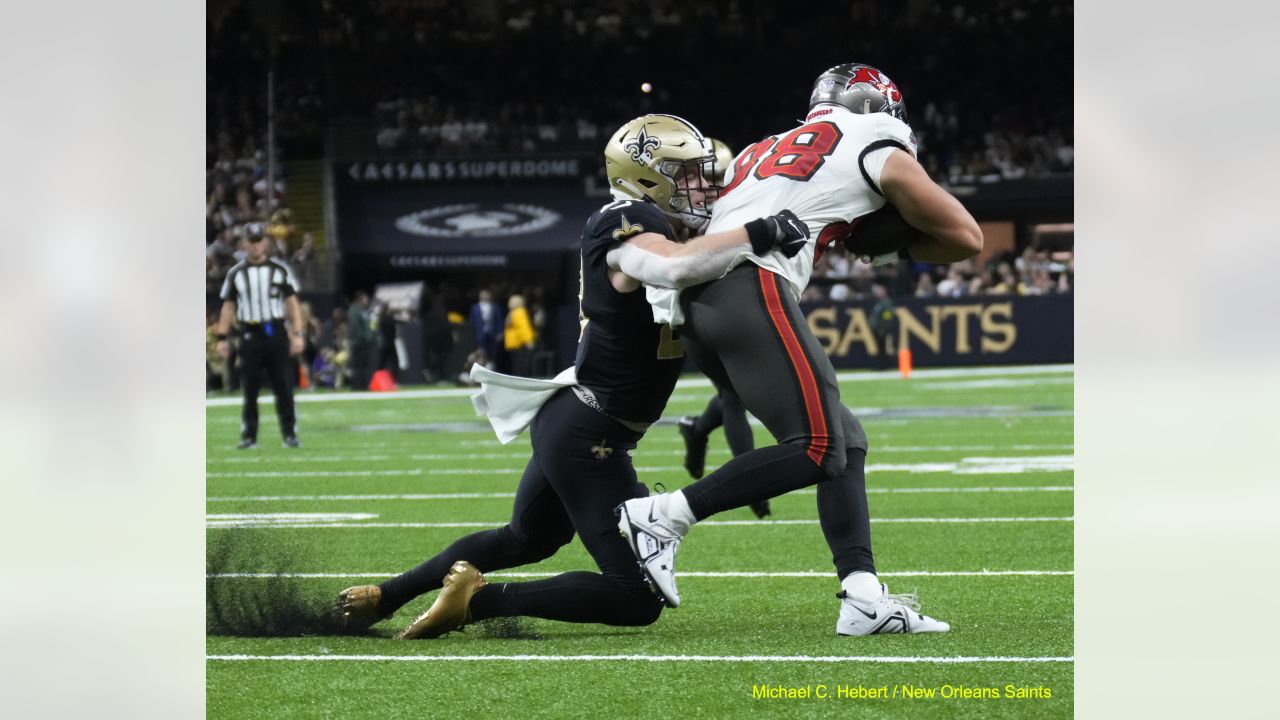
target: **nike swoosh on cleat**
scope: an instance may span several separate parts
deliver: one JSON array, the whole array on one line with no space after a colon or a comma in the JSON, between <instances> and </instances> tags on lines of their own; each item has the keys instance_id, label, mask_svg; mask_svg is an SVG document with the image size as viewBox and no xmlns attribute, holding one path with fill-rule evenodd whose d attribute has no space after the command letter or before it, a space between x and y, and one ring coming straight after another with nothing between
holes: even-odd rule
<instances>
[{"instance_id":1,"label":"nike swoosh on cleat","mask_svg":"<svg viewBox=\"0 0 1280 720\"><path fill-rule=\"evenodd\" d=\"M874 612L869 613L863 610L852 603L849 605L868 618L873 620L878 617L878 613L873 611Z\"/></svg>"}]
</instances>

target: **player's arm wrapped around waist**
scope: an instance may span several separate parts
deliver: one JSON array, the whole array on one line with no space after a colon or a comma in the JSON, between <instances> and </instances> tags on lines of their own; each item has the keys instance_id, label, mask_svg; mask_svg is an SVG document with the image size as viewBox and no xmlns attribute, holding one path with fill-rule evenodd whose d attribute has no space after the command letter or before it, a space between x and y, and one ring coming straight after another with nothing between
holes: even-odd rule
<instances>
[{"instance_id":1,"label":"player's arm wrapped around waist","mask_svg":"<svg viewBox=\"0 0 1280 720\"><path fill-rule=\"evenodd\" d=\"M648 285L677 289L693 286L719 278L729 270L734 259L746 245L727 246L696 253L672 253L668 254L628 242L620 245L609 252L608 257L609 263L628 276ZM664 244L677 247L681 246L663 240ZM661 244L654 247L666 247Z\"/></svg>"}]
</instances>

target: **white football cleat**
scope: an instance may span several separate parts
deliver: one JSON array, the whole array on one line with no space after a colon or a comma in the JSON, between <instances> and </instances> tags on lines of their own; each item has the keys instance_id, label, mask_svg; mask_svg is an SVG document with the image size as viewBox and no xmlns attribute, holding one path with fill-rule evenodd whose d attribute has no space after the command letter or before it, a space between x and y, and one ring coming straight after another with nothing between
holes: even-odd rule
<instances>
[{"instance_id":1,"label":"white football cleat","mask_svg":"<svg viewBox=\"0 0 1280 720\"><path fill-rule=\"evenodd\" d=\"M878 634L921 633L941 633L950 631L950 624L923 615L919 612L920 606L915 594L892 595L888 593L887 585L881 584L881 596L869 603L855 601L843 590L836 596L842 600L836 631L837 635L848 636L862 636Z\"/></svg>"},{"instance_id":2,"label":"white football cleat","mask_svg":"<svg viewBox=\"0 0 1280 720\"><path fill-rule=\"evenodd\" d=\"M682 537L671 525L668 519L658 510L655 496L627 500L615 509L620 533L634 554L640 567L653 589L669 607L677 607L680 603L680 597L676 587L674 561Z\"/></svg>"}]
</instances>

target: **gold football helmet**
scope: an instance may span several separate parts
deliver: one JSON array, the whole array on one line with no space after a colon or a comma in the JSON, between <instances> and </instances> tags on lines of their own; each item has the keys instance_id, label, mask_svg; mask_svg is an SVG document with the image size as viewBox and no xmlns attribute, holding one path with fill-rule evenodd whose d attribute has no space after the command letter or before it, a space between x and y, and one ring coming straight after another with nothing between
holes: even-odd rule
<instances>
[{"instance_id":1,"label":"gold football helmet","mask_svg":"<svg viewBox=\"0 0 1280 720\"><path fill-rule=\"evenodd\" d=\"M712 145L715 158L715 165L709 178L714 185L722 185L727 171L732 164L735 155L729 146L724 142L718 139L713 138L709 138Z\"/></svg>"},{"instance_id":2,"label":"gold football helmet","mask_svg":"<svg viewBox=\"0 0 1280 720\"><path fill-rule=\"evenodd\" d=\"M689 122L674 115L652 114L633 119L612 135L605 150L606 170L612 195L621 199L648 199L654 202L663 213L695 230L705 225L710 217L710 185L715 174L716 156L711 141ZM701 190L701 203L690 196L689 188Z\"/></svg>"},{"instance_id":3,"label":"gold football helmet","mask_svg":"<svg viewBox=\"0 0 1280 720\"><path fill-rule=\"evenodd\" d=\"M728 145L719 139L709 138L714 152L714 165L708 176L711 192L707 201L712 202L718 199L724 187L726 174L732 163L735 155Z\"/></svg>"}]
</instances>

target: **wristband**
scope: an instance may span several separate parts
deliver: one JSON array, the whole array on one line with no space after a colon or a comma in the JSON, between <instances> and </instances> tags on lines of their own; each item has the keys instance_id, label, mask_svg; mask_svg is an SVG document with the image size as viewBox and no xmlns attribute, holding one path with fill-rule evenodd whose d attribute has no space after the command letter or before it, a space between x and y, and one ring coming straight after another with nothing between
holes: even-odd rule
<instances>
[{"instance_id":1,"label":"wristband","mask_svg":"<svg viewBox=\"0 0 1280 720\"><path fill-rule=\"evenodd\" d=\"M762 218L748 222L744 226L754 253L758 256L766 255L775 245L775 234L766 221Z\"/></svg>"}]
</instances>

